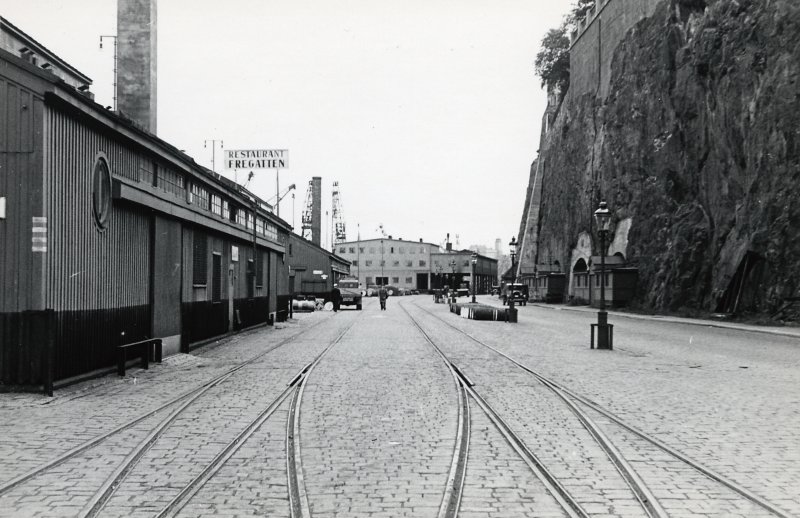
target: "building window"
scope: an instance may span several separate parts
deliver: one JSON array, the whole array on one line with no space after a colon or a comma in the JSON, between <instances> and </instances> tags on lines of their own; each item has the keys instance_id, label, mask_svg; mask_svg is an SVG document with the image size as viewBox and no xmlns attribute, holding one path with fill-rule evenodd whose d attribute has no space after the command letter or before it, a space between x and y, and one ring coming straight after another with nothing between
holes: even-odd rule
<instances>
[{"instance_id":1,"label":"building window","mask_svg":"<svg viewBox=\"0 0 800 518\"><path fill-rule=\"evenodd\" d=\"M370 266L372 266L373 261L371 260L366 260L365 263L365 265L369 267Z\"/></svg>"},{"instance_id":2,"label":"building window","mask_svg":"<svg viewBox=\"0 0 800 518\"><path fill-rule=\"evenodd\" d=\"M390 247L390 253L394 253L394 247Z\"/></svg>"},{"instance_id":3,"label":"building window","mask_svg":"<svg viewBox=\"0 0 800 518\"><path fill-rule=\"evenodd\" d=\"M365 248L363 247L359 247L359 253L361 253L361 254L365 253Z\"/></svg>"},{"instance_id":4,"label":"building window","mask_svg":"<svg viewBox=\"0 0 800 518\"><path fill-rule=\"evenodd\" d=\"M385 260L381 260L380 262L380 266L384 267L386 264Z\"/></svg>"},{"instance_id":5,"label":"building window","mask_svg":"<svg viewBox=\"0 0 800 518\"><path fill-rule=\"evenodd\" d=\"M413 284L413 278L411 277L406 277L405 279L405 283L408 284Z\"/></svg>"},{"instance_id":6,"label":"building window","mask_svg":"<svg viewBox=\"0 0 800 518\"><path fill-rule=\"evenodd\" d=\"M409 252L412 254L416 254L416 248L414 247L410 247Z\"/></svg>"},{"instance_id":7,"label":"building window","mask_svg":"<svg viewBox=\"0 0 800 518\"><path fill-rule=\"evenodd\" d=\"M194 231L193 256L193 285L198 286L207 286L207 257L208 247L207 236L199 231Z\"/></svg>"},{"instance_id":8,"label":"building window","mask_svg":"<svg viewBox=\"0 0 800 518\"><path fill-rule=\"evenodd\" d=\"M426 261L424 260L419 260L419 266L421 267L425 267L426 265Z\"/></svg>"},{"instance_id":9,"label":"building window","mask_svg":"<svg viewBox=\"0 0 800 518\"><path fill-rule=\"evenodd\" d=\"M292 245L290 242L289 247L289 255L292 256Z\"/></svg>"},{"instance_id":10,"label":"building window","mask_svg":"<svg viewBox=\"0 0 800 518\"><path fill-rule=\"evenodd\" d=\"M395 260L394 262L393 260L393 265L394 267L398 267L400 266L400 262L399 260Z\"/></svg>"},{"instance_id":11,"label":"building window","mask_svg":"<svg viewBox=\"0 0 800 518\"><path fill-rule=\"evenodd\" d=\"M353 260L352 263L353 266L358 266L358 260Z\"/></svg>"},{"instance_id":12,"label":"building window","mask_svg":"<svg viewBox=\"0 0 800 518\"><path fill-rule=\"evenodd\" d=\"M106 159L103 154L98 154L95 161L93 177L92 208L96 227L100 230L105 230L110 215L111 205L111 177L109 167Z\"/></svg>"},{"instance_id":13,"label":"building window","mask_svg":"<svg viewBox=\"0 0 800 518\"><path fill-rule=\"evenodd\" d=\"M339 253L342 254L346 253L346 247L343 247L343 246L339 248Z\"/></svg>"},{"instance_id":14,"label":"building window","mask_svg":"<svg viewBox=\"0 0 800 518\"><path fill-rule=\"evenodd\" d=\"M419 250L421 254L424 254L425 253L425 249L424 247L420 247Z\"/></svg>"},{"instance_id":15,"label":"building window","mask_svg":"<svg viewBox=\"0 0 800 518\"><path fill-rule=\"evenodd\" d=\"M399 277L392 277L392 283L395 284L399 284Z\"/></svg>"},{"instance_id":16,"label":"building window","mask_svg":"<svg viewBox=\"0 0 800 518\"><path fill-rule=\"evenodd\" d=\"M407 260L406 263L406 267L413 267L413 261L411 260Z\"/></svg>"},{"instance_id":17,"label":"building window","mask_svg":"<svg viewBox=\"0 0 800 518\"><path fill-rule=\"evenodd\" d=\"M356 253L355 251L355 247L349 247L349 253L352 254Z\"/></svg>"},{"instance_id":18,"label":"building window","mask_svg":"<svg viewBox=\"0 0 800 518\"><path fill-rule=\"evenodd\" d=\"M207 190L200 186L196 184L192 184L190 191L190 197L189 199L190 203L196 204L197 206L205 209L209 209L209 194Z\"/></svg>"},{"instance_id":19,"label":"building window","mask_svg":"<svg viewBox=\"0 0 800 518\"><path fill-rule=\"evenodd\" d=\"M470 260L466 260L463 262L463 266L465 267L469 267L470 265Z\"/></svg>"},{"instance_id":20,"label":"building window","mask_svg":"<svg viewBox=\"0 0 800 518\"><path fill-rule=\"evenodd\" d=\"M370 276L366 277L366 284L369 285L373 283L373 281L372 277L368 277Z\"/></svg>"},{"instance_id":21,"label":"building window","mask_svg":"<svg viewBox=\"0 0 800 518\"><path fill-rule=\"evenodd\" d=\"M163 167L158 167L156 170L156 178L157 186L164 192L179 196L183 196L185 191L185 181L182 175L176 172Z\"/></svg>"},{"instance_id":22,"label":"building window","mask_svg":"<svg viewBox=\"0 0 800 518\"><path fill-rule=\"evenodd\" d=\"M246 211L240 208L237 208L235 212L235 222L240 225L246 226L247 218L247 216Z\"/></svg>"},{"instance_id":23,"label":"building window","mask_svg":"<svg viewBox=\"0 0 800 518\"><path fill-rule=\"evenodd\" d=\"M261 218L257 218L256 221L256 233L262 235L264 235L265 231L265 221Z\"/></svg>"},{"instance_id":24,"label":"building window","mask_svg":"<svg viewBox=\"0 0 800 518\"><path fill-rule=\"evenodd\" d=\"M221 197L215 194L211 194L211 209L212 213L222 216L223 214L223 201Z\"/></svg>"}]
</instances>

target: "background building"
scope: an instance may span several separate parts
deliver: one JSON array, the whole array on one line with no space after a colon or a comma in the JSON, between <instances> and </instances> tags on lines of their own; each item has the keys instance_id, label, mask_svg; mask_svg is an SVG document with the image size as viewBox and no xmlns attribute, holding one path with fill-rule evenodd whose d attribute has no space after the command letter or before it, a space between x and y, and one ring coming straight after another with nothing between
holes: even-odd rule
<instances>
[{"instance_id":1,"label":"background building","mask_svg":"<svg viewBox=\"0 0 800 518\"><path fill-rule=\"evenodd\" d=\"M477 261L475 267L476 294L490 294L491 286L497 282L497 266L498 260L478 254L470 250L462 250L460 251L445 251L431 254L432 289L440 289L446 286L453 288L467 287L472 288L472 257L476 254Z\"/></svg>"},{"instance_id":2,"label":"background building","mask_svg":"<svg viewBox=\"0 0 800 518\"><path fill-rule=\"evenodd\" d=\"M335 246L335 253L351 263L351 275L355 276L364 287L372 285L391 285L398 288L428 290L430 286L430 274L431 254L440 251L439 245L425 242L421 239L417 241L408 241L387 237L341 243Z\"/></svg>"},{"instance_id":3,"label":"background building","mask_svg":"<svg viewBox=\"0 0 800 518\"><path fill-rule=\"evenodd\" d=\"M472 268L471 259L474 252L470 250L454 251L444 250L438 245L422 241L409 241L388 237L342 243L336 246L335 253L352 263L351 272L366 289L371 285L389 285L405 289L416 289L422 291L440 288L444 285L459 287L463 284L470 285ZM497 259L477 254L476 274L478 293L488 293L492 284L497 283Z\"/></svg>"}]
</instances>

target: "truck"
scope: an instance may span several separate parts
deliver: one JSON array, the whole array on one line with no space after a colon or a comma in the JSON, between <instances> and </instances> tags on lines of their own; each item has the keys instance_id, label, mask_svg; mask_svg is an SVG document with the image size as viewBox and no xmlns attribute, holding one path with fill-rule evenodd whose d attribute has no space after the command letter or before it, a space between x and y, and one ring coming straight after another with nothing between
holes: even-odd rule
<instances>
[{"instance_id":1,"label":"truck","mask_svg":"<svg viewBox=\"0 0 800 518\"><path fill-rule=\"evenodd\" d=\"M341 294L341 306L351 306L355 305L357 310L362 310L362 293L360 288L358 279L354 278L341 278L338 282L338 287Z\"/></svg>"}]
</instances>

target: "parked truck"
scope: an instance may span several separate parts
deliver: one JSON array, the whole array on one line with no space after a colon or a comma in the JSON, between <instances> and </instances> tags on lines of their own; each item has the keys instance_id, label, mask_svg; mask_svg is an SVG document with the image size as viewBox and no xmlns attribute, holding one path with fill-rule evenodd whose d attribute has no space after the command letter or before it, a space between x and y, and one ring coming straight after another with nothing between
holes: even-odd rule
<instances>
[{"instance_id":1,"label":"parked truck","mask_svg":"<svg viewBox=\"0 0 800 518\"><path fill-rule=\"evenodd\" d=\"M357 310L362 310L362 293L360 288L358 279L354 278L341 278L338 282L338 287L341 294L341 306L351 306L355 305Z\"/></svg>"}]
</instances>

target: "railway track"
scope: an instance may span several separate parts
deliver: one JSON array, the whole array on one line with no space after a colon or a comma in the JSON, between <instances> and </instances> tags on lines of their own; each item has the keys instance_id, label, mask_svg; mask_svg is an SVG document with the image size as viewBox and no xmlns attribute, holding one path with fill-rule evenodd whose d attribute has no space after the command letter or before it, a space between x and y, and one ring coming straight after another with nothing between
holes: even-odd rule
<instances>
[{"instance_id":1,"label":"railway track","mask_svg":"<svg viewBox=\"0 0 800 518\"><path fill-rule=\"evenodd\" d=\"M491 351L533 377L554 394L566 405L605 452L635 495L646 514L652 517L660 517L669 515L650 491L641 476L635 471L616 446L606 435L595 419L590 418L590 412L598 415L646 443L680 462L687 467L698 472L709 479L742 497L770 515L785 518L791 518L791 514L732 480L704 465L660 440L630 424L594 402L563 385L545 376L500 350L414 303L416 308L482 347ZM415 320L415 325L430 339ZM404 307L410 318L414 319Z\"/></svg>"},{"instance_id":2,"label":"railway track","mask_svg":"<svg viewBox=\"0 0 800 518\"><path fill-rule=\"evenodd\" d=\"M305 329L284 339L263 351L239 363L217 376L112 429L77 446L59 456L0 485L0 497L37 478L52 473L55 468L67 462L77 460L108 440L126 432L160 413L168 413L150 429L145 438L138 443L93 494L78 515L82 517L102 516L106 504L141 458L153 446L176 419L205 395L230 379L243 369L254 364L280 347L302 338L328 320L322 320ZM189 485L157 516L174 516L185 504L273 413L296 387L301 384L311 365L318 361L352 327L354 321L310 363L303 368L271 403L215 457Z\"/></svg>"}]
</instances>

